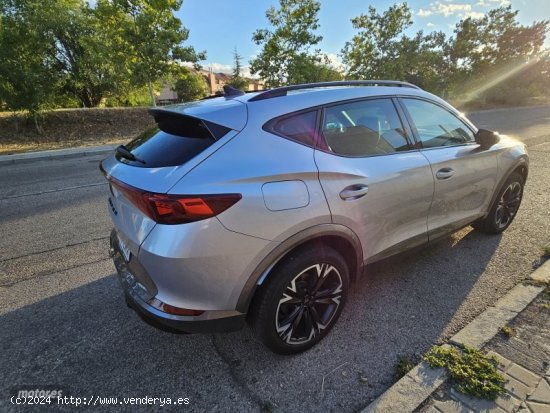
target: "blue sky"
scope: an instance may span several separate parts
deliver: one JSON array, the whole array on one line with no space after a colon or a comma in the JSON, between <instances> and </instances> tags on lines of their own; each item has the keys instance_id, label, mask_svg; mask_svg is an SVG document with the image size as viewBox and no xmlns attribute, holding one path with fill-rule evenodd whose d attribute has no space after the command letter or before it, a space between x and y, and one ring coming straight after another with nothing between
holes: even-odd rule
<instances>
[{"instance_id":1,"label":"blue sky","mask_svg":"<svg viewBox=\"0 0 550 413\"><path fill-rule=\"evenodd\" d=\"M254 30L267 27L265 12L271 5L278 6L278 0L185 0L177 15L191 32L187 44L194 46L196 50L206 50L208 55L207 60L201 64L206 68L211 66L214 71L230 71L233 63L233 51L236 46L243 59L243 64L248 66L248 61L261 49L251 40ZM460 18L470 15L476 17L489 10L500 5L512 4L513 9L519 10L518 20L523 24L530 24L535 20L550 19L550 0L412 0L407 3L413 11L414 31L422 29L426 31L441 30L450 34ZM333 60L339 60L338 55L346 41L350 40L354 34L350 19L362 13L366 13L369 5L374 5L380 13L396 2L383 0L373 2L362 0L322 0L319 16L320 28L318 32L324 37L319 47L324 53L329 54ZM550 47L550 38L545 44Z\"/></svg>"}]
</instances>

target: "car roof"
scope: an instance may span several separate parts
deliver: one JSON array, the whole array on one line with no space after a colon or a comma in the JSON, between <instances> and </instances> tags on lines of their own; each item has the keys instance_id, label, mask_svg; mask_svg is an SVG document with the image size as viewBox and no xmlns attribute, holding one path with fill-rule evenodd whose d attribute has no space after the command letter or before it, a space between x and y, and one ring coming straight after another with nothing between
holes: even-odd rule
<instances>
[{"instance_id":1,"label":"car roof","mask_svg":"<svg viewBox=\"0 0 550 413\"><path fill-rule=\"evenodd\" d=\"M285 95L269 97L265 99L258 100L256 99L267 92L265 91L253 92L234 97L233 99L252 104L253 103L269 100L273 103L282 101L281 99L295 100L297 97L307 99L310 95L312 98L325 102L320 104L349 99L365 96L365 97L387 95L415 95L428 93L419 89L396 86L343 86L319 86L311 88L297 89L289 90Z\"/></svg>"},{"instance_id":2,"label":"car roof","mask_svg":"<svg viewBox=\"0 0 550 413\"><path fill-rule=\"evenodd\" d=\"M232 98L247 104L249 114L249 118L253 116L257 116L268 119L288 113L299 111L307 108L327 105L344 101L374 97L416 97L428 99L443 105L454 112L459 112L446 102L438 97L424 90L406 87L392 86L336 86L334 87L319 87L289 91L286 95L259 100L254 100L261 92L250 93Z\"/></svg>"},{"instance_id":3,"label":"car roof","mask_svg":"<svg viewBox=\"0 0 550 413\"><path fill-rule=\"evenodd\" d=\"M435 101L453 111L459 113L454 108L440 98L417 87L403 82L385 81L378 81L384 86L377 84L365 85L353 82L332 82L325 84L300 85L255 92L242 93L204 99L203 100L168 106L162 109L210 121L237 130L241 130L253 119L263 122L269 119L286 114L310 108L351 100L373 97L394 97L398 96L407 97L419 97ZM272 93L283 90L285 93Z\"/></svg>"}]
</instances>

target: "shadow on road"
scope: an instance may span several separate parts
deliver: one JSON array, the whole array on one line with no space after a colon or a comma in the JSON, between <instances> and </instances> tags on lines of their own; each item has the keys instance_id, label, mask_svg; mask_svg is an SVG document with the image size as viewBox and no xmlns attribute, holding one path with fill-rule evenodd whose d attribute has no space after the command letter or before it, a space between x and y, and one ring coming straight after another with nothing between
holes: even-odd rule
<instances>
[{"instance_id":1,"label":"shadow on road","mask_svg":"<svg viewBox=\"0 0 550 413\"><path fill-rule=\"evenodd\" d=\"M83 286L0 316L2 333L0 362L3 367L1 411L9 409L8 393L17 385L58 385L75 396L190 397L190 405L185 409L200 411L284 411L298 409L305 411L328 410L354 411L363 407L391 384L397 357L411 354L411 349L424 352L441 337L448 323L483 273L500 241L500 237L487 237L466 229L451 237L418 251L396 257L368 266L363 277L354 285L342 317L330 335L313 349L299 356L281 357L270 353L253 338L250 329L228 334L204 335L176 335L156 330L144 323L126 306L113 274ZM148 410L144 405L136 410Z\"/></svg>"}]
</instances>

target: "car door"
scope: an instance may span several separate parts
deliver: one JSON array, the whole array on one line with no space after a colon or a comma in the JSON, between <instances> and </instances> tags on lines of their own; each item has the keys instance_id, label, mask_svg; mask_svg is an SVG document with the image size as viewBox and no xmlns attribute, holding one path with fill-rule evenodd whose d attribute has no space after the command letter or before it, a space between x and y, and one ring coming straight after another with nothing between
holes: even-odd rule
<instances>
[{"instance_id":1,"label":"car door","mask_svg":"<svg viewBox=\"0 0 550 413\"><path fill-rule=\"evenodd\" d=\"M447 234L472 222L486 213L496 184L497 172L497 157L492 149L482 149L475 141L474 129L449 109L434 102L415 98L400 98L400 102L409 119L416 139L421 147L421 152L430 163L435 182L434 195L428 218L428 233L430 240Z\"/></svg>"},{"instance_id":2,"label":"car door","mask_svg":"<svg viewBox=\"0 0 550 413\"><path fill-rule=\"evenodd\" d=\"M363 255L366 261L373 261L427 241L427 217L433 194L433 179L429 163L421 153L411 147L407 131L391 98L377 98L335 104L324 108L320 129L322 147L315 150L315 161L319 170L319 178L330 208L333 222L344 225L355 231L361 240L363 248Z\"/></svg>"}]
</instances>

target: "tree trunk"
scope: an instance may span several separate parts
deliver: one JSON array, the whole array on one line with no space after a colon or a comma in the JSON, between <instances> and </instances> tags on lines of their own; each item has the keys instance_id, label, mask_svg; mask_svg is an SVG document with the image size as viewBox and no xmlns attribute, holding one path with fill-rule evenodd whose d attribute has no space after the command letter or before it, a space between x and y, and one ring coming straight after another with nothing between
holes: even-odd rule
<instances>
[{"instance_id":1,"label":"tree trunk","mask_svg":"<svg viewBox=\"0 0 550 413\"><path fill-rule=\"evenodd\" d=\"M148 86L150 97L152 102L152 106L154 107L158 106L156 104L156 100L155 98L153 89L151 80L148 80Z\"/></svg>"},{"instance_id":2,"label":"tree trunk","mask_svg":"<svg viewBox=\"0 0 550 413\"><path fill-rule=\"evenodd\" d=\"M33 111L32 115L33 115L34 124L37 132L39 135L43 135L44 131L41 125L40 124L38 112L34 111Z\"/></svg>"}]
</instances>

